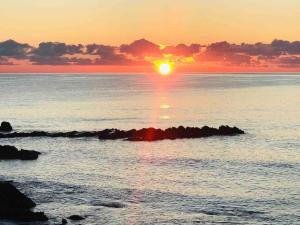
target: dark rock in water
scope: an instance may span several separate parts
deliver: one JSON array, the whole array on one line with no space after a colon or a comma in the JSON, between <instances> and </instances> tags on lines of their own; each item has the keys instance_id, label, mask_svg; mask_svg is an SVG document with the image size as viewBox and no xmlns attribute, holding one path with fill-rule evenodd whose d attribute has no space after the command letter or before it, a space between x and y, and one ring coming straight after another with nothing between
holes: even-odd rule
<instances>
[{"instance_id":1,"label":"dark rock in water","mask_svg":"<svg viewBox=\"0 0 300 225\"><path fill-rule=\"evenodd\" d=\"M154 141L167 139L174 140L172 139L194 138L198 138L214 136L229 136L241 134L245 132L236 127L222 126L218 128L212 128L205 126L201 128L195 127L185 127L181 126L177 128L174 127L163 130L161 129L149 128L145 128L138 130L129 130L127 131L115 129L106 129L97 133L100 140L109 140L124 139L128 141Z\"/></svg>"},{"instance_id":2,"label":"dark rock in water","mask_svg":"<svg viewBox=\"0 0 300 225\"><path fill-rule=\"evenodd\" d=\"M5 121L3 121L0 126L0 132L11 132L13 129L10 123Z\"/></svg>"},{"instance_id":3,"label":"dark rock in water","mask_svg":"<svg viewBox=\"0 0 300 225\"><path fill-rule=\"evenodd\" d=\"M104 207L115 208L123 208L126 206L124 204L117 202L105 202L107 203L103 203L97 204Z\"/></svg>"},{"instance_id":4,"label":"dark rock in water","mask_svg":"<svg viewBox=\"0 0 300 225\"><path fill-rule=\"evenodd\" d=\"M21 149L19 153L21 161L22 160L34 160L38 159L38 156L42 153L32 150L25 150Z\"/></svg>"},{"instance_id":5,"label":"dark rock in water","mask_svg":"<svg viewBox=\"0 0 300 225\"><path fill-rule=\"evenodd\" d=\"M62 223L60 224L64 225L68 223L69 222L65 219L62 219Z\"/></svg>"},{"instance_id":6,"label":"dark rock in water","mask_svg":"<svg viewBox=\"0 0 300 225\"><path fill-rule=\"evenodd\" d=\"M30 150L25 150L21 149L20 152L16 147L7 145L1 146L0 144L0 159L9 160L15 159L26 160L36 160L41 153L36 151Z\"/></svg>"},{"instance_id":7,"label":"dark rock in water","mask_svg":"<svg viewBox=\"0 0 300 225\"><path fill-rule=\"evenodd\" d=\"M68 219L76 221L80 220L84 220L85 218L81 216L77 215L73 215L69 217L68 218Z\"/></svg>"},{"instance_id":8,"label":"dark rock in water","mask_svg":"<svg viewBox=\"0 0 300 225\"><path fill-rule=\"evenodd\" d=\"M1 198L0 204L0 208L15 208L17 207L23 209L29 209L35 207L36 205L33 201L22 193L17 189L9 182L0 182L0 200Z\"/></svg>"},{"instance_id":9,"label":"dark rock in water","mask_svg":"<svg viewBox=\"0 0 300 225\"><path fill-rule=\"evenodd\" d=\"M37 137L44 137L55 138L59 137L66 138L74 138L97 137L98 132L96 131L91 131L81 132L77 131L65 132L52 132L38 131L34 131L32 132L20 132L4 133L0 133L0 138L18 138Z\"/></svg>"},{"instance_id":10,"label":"dark rock in water","mask_svg":"<svg viewBox=\"0 0 300 225\"><path fill-rule=\"evenodd\" d=\"M12 183L6 182L0 182L0 219L4 219L22 221L30 222L33 221L47 221L48 219L46 215L42 212L32 212L31 209L37 205L29 198L22 193L11 184Z\"/></svg>"},{"instance_id":11,"label":"dark rock in water","mask_svg":"<svg viewBox=\"0 0 300 225\"><path fill-rule=\"evenodd\" d=\"M66 132L47 132L43 131L23 132L4 133L0 133L0 138L14 138L37 137L46 137L55 138L59 137L72 138L93 137L97 137L101 140L110 140L123 139L129 141L154 141L168 139L172 140L176 139L191 138L198 138L214 136L229 136L243 134L245 132L236 127L222 126L218 128L213 128L206 126L201 128L197 127L185 127L181 126L179 127L174 127L163 130L154 128L145 128L138 130L134 129L125 131L126 130L112 129L107 129L100 131L80 132L76 131Z\"/></svg>"}]
</instances>

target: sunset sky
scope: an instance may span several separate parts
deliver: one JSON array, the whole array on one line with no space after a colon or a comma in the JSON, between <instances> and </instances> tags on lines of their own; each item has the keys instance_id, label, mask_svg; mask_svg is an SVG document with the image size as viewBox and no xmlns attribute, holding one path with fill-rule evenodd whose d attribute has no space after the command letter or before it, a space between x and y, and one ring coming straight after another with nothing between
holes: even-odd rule
<instances>
[{"instance_id":1,"label":"sunset sky","mask_svg":"<svg viewBox=\"0 0 300 225\"><path fill-rule=\"evenodd\" d=\"M0 72L44 72L89 71L93 72L110 71L122 72L135 71L151 71L151 65L158 60L175 62L179 70L194 72L213 71L297 71L300 67L300 0L294 0L161 0L1 0L0 13L1 28L0 37ZM161 51L157 51L157 45Z\"/></svg>"}]
</instances>

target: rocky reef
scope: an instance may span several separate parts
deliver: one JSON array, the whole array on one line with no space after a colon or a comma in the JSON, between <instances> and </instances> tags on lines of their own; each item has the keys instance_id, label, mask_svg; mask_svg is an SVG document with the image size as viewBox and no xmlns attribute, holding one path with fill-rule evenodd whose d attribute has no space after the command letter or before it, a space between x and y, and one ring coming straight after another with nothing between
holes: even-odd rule
<instances>
[{"instance_id":1,"label":"rocky reef","mask_svg":"<svg viewBox=\"0 0 300 225\"><path fill-rule=\"evenodd\" d=\"M11 160L15 159L26 160L36 160L41 153L36 151L30 150L22 150L24 149L18 150L16 147L7 145L0 145L0 160Z\"/></svg>"},{"instance_id":2,"label":"rocky reef","mask_svg":"<svg viewBox=\"0 0 300 225\"><path fill-rule=\"evenodd\" d=\"M28 197L22 193L14 186L9 182L0 182L0 219L14 220L21 221L31 222L36 221L47 221L48 219L46 215L42 212L33 212L31 209L35 207L36 203L34 202Z\"/></svg>"},{"instance_id":3,"label":"rocky reef","mask_svg":"<svg viewBox=\"0 0 300 225\"><path fill-rule=\"evenodd\" d=\"M108 129L98 132L98 138L101 140L110 140L123 139L129 141L155 141L167 139L172 140L176 139L193 138L200 138L214 136L231 136L235 135L244 134L244 131L236 127L222 126L218 128L213 128L206 126L201 128L197 127L188 127L178 126L180 127L175 127L164 129L166 130L151 128L145 128L137 130L133 129L127 131L115 129Z\"/></svg>"},{"instance_id":4,"label":"rocky reef","mask_svg":"<svg viewBox=\"0 0 300 225\"><path fill-rule=\"evenodd\" d=\"M110 140L123 139L129 141L155 141L167 139L172 140L176 139L193 138L200 138L214 136L231 136L235 135L244 134L244 131L236 127L231 127L227 125L225 126L223 125L218 128L214 128L206 126L202 127L185 127L181 126L177 127L173 127L165 129L147 128L126 130L114 129L106 129L99 131L81 131L59 132L34 131L30 132L18 132L0 133L0 138L15 138L38 137L46 137L55 138L59 137L66 138L76 138L93 137L97 137L101 140Z\"/></svg>"},{"instance_id":5,"label":"rocky reef","mask_svg":"<svg viewBox=\"0 0 300 225\"><path fill-rule=\"evenodd\" d=\"M97 137L97 133L99 133L95 131L87 132L74 131L66 132L53 132L37 131L33 131L31 132L20 132L4 133L0 133L0 139L3 138L18 138L37 137L46 137L55 138L59 137L68 138L72 138L91 137Z\"/></svg>"}]
</instances>

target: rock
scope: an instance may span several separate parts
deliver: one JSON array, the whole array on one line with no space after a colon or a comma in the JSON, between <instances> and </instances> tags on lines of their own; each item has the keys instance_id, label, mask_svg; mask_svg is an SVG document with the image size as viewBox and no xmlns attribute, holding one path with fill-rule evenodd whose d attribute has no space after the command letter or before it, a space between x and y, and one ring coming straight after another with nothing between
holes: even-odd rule
<instances>
[{"instance_id":1,"label":"rock","mask_svg":"<svg viewBox=\"0 0 300 225\"><path fill-rule=\"evenodd\" d=\"M58 137L69 138L73 138L92 137L97 137L98 133L97 131L91 131L81 132L77 131L65 132L52 132L38 131L35 131L31 132L20 132L4 133L0 133L0 138L18 138L37 137L47 137L54 138Z\"/></svg>"},{"instance_id":2,"label":"rock","mask_svg":"<svg viewBox=\"0 0 300 225\"><path fill-rule=\"evenodd\" d=\"M100 203L99 205L104 207L115 208L123 208L126 206L124 204L117 202L103 202L105 203Z\"/></svg>"},{"instance_id":3,"label":"rock","mask_svg":"<svg viewBox=\"0 0 300 225\"><path fill-rule=\"evenodd\" d=\"M19 159L22 160L36 160L41 153L36 151L30 150L25 150L21 149L20 152L16 147L7 145L1 146L0 144L0 159L5 160Z\"/></svg>"},{"instance_id":4,"label":"rock","mask_svg":"<svg viewBox=\"0 0 300 225\"><path fill-rule=\"evenodd\" d=\"M6 182L0 182L0 219L4 219L22 221L30 222L35 221L47 221L48 219L46 215L42 212L32 212L31 209L37 205L32 201L32 200L22 193L11 184L12 183Z\"/></svg>"},{"instance_id":5,"label":"rock","mask_svg":"<svg viewBox=\"0 0 300 225\"><path fill-rule=\"evenodd\" d=\"M68 223L69 222L65 219L62 219L62 223L60 224L64 225Z\"/></svg>"},{"instance_id":6,"label":"rock","mask_svg":"<svg viewBox=\"0 0 300 225\"><path fill-rule=\"evenodd\" d=\"M21 161L22 160L34 160L38 159L38 156L42 153L32 150L25 150L21 149L19 153Z\"/></svg>"},{"instance_id":7,"label":"rock","mask_svg":"<svg viewBox=\"0 0 300 225\"><path fill-rule=\"evenodd\" d=\"M164 130L150 127L151 128L143 128L138 130L134 129L130 130L107 129L100 131L92 131L80 132L76 131L66 132L47 132L43 131L23 132L0 133L0 138L14 138L37 137L46 137L55 138L57 137L72 138L93 137L97 137L101 140L114 140L121 139L129 141L155 141L167 139L172 140L176 139L191 138L200 138L214 136L231 136L235 135L244 134L244 131L236 127L222 126L218 128L213 128L206 126L201 128L197 127L187 127L179 126L178 128L174 127L168 128Z\"/></svg>"},{"instance_id":8,"label":"rock","mask_svg":"<svg viewBox=\"0 0 300 225\"><path fill-rule=\"evenodd\" d=\"M0 126L0 132L11 132L13 129L10 123L5 121L3 121Z\"/></svg>"},{"instance_id":9,"label":"rock","mask_svg":"<svg viewBox=\"0 0 300 225\"><path fill-rule=\"evenodd\" d=\"M73 215L69 217L68 218L68 219L76 221L82 220L86 219L84 217L77 215Z\"/></svg>"},{"instance_id":10,"label":"rock","mask_svg":"<svg viewBox=\"0 0 300 225\"><path fill-rule=\"evenodd\" d=\"M7 208L11 207L12 208L16 208L29 209L35 207L36 205L33 201L22 193L17 189L9 182L0 182L0 200L1 198L0 204L0 208L6 207Z\"/></svg>"},{"instance_id":11,"label":"rock","mask_svg":"<svg viewBox=\"0 0 300 225\"><path fill-rule=\"evenodd\" d=\"M205 126L201 128L197 127L187 127L179 126L178 128L174 127L169 128L164 130L160 129L150 128L143 128L139 130L129 130L127 131L115 129L107 129L98 132L98 136L100 140L107 140L124 139L128 141L155 141L167 139L172 140L176 139L191 138L200 138L214 136L229 136L243 134L245 132L236 127L220 126L218 129Z\"/></svg>"}]
</instances>

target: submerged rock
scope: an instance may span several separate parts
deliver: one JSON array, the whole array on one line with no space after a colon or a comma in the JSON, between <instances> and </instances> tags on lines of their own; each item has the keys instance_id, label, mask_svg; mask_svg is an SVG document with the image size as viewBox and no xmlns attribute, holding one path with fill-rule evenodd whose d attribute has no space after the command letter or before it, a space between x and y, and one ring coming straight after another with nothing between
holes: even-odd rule
<instances>
[{"instance_id":1,"label":"submerged rock","mask_svg":"<svg viewBox=\"0 0 300 225\"><path fill-rule=\"evenodd\" d=\"M14 146L4 145L5 146L0 145L0 160L10 160L14 159L27 160L36 160L41 153L36 151L30 150L22 150L24 149L19 150L15 147Z\"/></svg>"},{"instance_id":2,"label":"submerged rock","mask_svg":"<svg viewBox=\"0 0 300 225\"><path fill-rule=\"evenodd\" d=\"M69 217L68 218L68 219L76 221L82 220L86 219L84 217L77 215L73 215Z\"/></svg>"},{"instance_id":3,"label":"submerged rock","mask_svg":"<svg viewBox=\"0 0 300 225\"><path fill-rule=\"evenodd\" d=\"M218 129L205 126L201 128L197 127L187 127L179 126L178 128L174 127L163 130L154 128L145 128L138 130L134 130L136 129L126 131L122 130L114 129L108 129L98 132L98 136L100 140L107 140L124 139L128 141L154 141L167 139L174 140L172 139L194 138L198 138L214 136L230 136L235 135L244 134L244 131L236 127L220 126Z\"/></svg>"},{"instance_id":4,"label":"submerged rock","mask_svg":"<svg viewBox=\"0 0 300 225\"><path fill-rule=\"evenodd\" d=\"M13 129L10 123L5 121L3 121L0 126L0 132L11 132Z\"/></svg>"},{"instance_id":5,"label":"submerged rock","mask_svg":"<svg viewBox=\"0 0 300 225\"><path fill-rule=\"evenodd\" d=\"M46 215L42 212L34 212L30 210L37 205L34 202L28 197L22 193L10 183L8 182L0 182L0 219L4 219L22 221L30 222L33 221L47 221L48 219Z\"/></svg>"},{"instance_id":6,"label":"submerged rock","mask_svg":"<svg viewBox=\"0 0 300 225\"><path fill-rule=\"evenodd\" d=\"M20 132L4 133L0 133L0 138L18 138L37 137L46 137L55 138L59 137L68 138L73 138L92 137L97 137L97 133L99 133L95 131L87 132L89 131L81 132L77 131L63 132L52 132L38 131L35 131L31 132Z\"/></svg>"},{"instance_id":7,"label":"submerged rock","mask_svg":"<svg viewBox=\"0 0 300 225\"><path fill-rule=\"evenodd\" d=\"M99 206L101 206L111 208L124 208L125 206L126 205L118 202L102 202L104 203L100 203Z\"/></svg>"}]
</instances>

